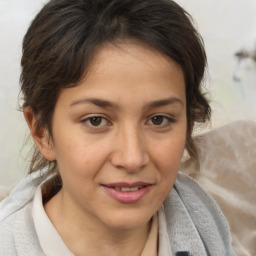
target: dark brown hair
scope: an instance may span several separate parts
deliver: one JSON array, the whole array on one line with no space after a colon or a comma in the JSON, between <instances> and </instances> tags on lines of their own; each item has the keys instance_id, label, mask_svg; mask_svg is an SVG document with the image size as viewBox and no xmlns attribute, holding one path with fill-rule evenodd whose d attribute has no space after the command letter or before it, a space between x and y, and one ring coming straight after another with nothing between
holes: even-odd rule
<instances>
[{"instance_id":1,"label":"dark brown hair","mask_svg":"<svg viewBox=\"0 0 256 256\"><path fill-rule=\"evenodd\" d=\"M97 49L106 42L115 44L120 41L131 40L139 42L153 48L178 63L183 71L186 84L187 118L188 125L187 138L187 150L192 156L197 153L191 137L191 132L194 122L204 122L210 118L210 107L201 90L201 85L206 65L206 57L201 37L192 24L191 18L186 11L173 1L169 0L52 0L42 8L31 24L24 38L23 47L21 82L21 89L24 99L23 108L29 106L35 115L38 115L38 128L48 129L51 135L51 124L53 112L61 89L74 86L82 79L92 60ZM35 147L30 168L30 173L47 166L50 172L57 172L57 166L56 162L50 162L43 157Z\"/></svg>"}]
</instances>

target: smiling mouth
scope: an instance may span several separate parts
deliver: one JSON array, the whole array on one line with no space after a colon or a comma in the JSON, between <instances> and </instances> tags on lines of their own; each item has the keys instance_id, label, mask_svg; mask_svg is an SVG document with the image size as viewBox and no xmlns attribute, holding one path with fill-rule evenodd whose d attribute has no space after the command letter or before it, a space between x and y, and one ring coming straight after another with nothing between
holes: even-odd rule
<instances>
[{"instance_id":1,"label":"smiling mouth","mask_svg":"<svg viewBox=\"0 0 256 256\"><path fill-rule=\"evenodd\" d=\"M119 190L125 192L136 191L144 187L142 186L137 186L135 187L114 187L115 190Z\"/></svg>"},{"instance_id":2,"label":"smiling mouth","mask_svg":"<svg viewBox=\"0 0 256 256\"><path fill-rule=\"evenodd\" d=\"M111 188L117 190L125 192L134 191L136 191L145 187L151 186L154 184L142 182L129 183L123 182L118 182L120 183L103 184L101 184L105 187Z\"/></svg>"},{"instance_id":3,"label":"smiling mouth","mask_svg":"<svg viewBox=\"0 0 256 256\"><path fill-rule=\"evenodd\" d=\"M118 183L102 185L109 196L117 201L121 203L135 203L141 200L150 190L153 184L145 183L141 182L137 182L137 183L130 184L126 183Z\"/></svg>"}]
</instances>

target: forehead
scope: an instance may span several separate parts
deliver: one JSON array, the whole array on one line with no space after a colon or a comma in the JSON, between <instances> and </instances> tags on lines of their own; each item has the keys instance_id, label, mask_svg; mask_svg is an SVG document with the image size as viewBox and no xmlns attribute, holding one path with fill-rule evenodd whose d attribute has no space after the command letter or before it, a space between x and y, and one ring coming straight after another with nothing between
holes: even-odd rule
<instances>
[{"instance_id":1,"label":"forehead","mask_svg":"<svg viewBox=\"0 0 256 256\"><path fill-rule=\"evenodd\" d=\"M104 70L110 69L114 69L117 71L123 71L120 73L125 74L131 71L136 75L134 71L136 67L141 69L137 71L146 71L150 70L154 74L159 73L164 74L168 74L172 70L180 70L182 73L182 70L179 65L168 57L162 54L156 50L144 44L135 42L127 43L112 44L108 43L105 44L97 50L93 60L91 66L90 70L96 71L100 74ZM126 66L124 71L123 67ZM146 74L149 76L151 74Z\"/></svg>"},{"instance_id":2,"label":"forehead","mask_svg":"<svg viewBox=\"0 0 256 256\"><path fill-rule=\"evenodd\" d=\"M106 98L108 100L130 103L136 102L136 100L145 99L147 102L169 97L175 97L180 98L185 102L185 85L183 72L179 65L175 62L153 49L140 44L123 43L118 45L106 44L98 49L90 66L83 80L76 87L64 89L65 95L71 99L73 97L81 97Z\"/></svg>"}]
</instances>

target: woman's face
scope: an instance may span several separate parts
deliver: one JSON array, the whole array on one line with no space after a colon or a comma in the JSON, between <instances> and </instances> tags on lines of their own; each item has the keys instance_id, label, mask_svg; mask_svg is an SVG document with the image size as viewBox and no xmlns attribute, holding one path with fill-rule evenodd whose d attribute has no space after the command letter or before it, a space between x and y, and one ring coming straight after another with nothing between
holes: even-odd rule
<instances>
[{"instance_id":1,"label":"woman's face","mask_svg":"<svg viewBox=\"0 0 256 256\"><path fill-rule=\"evenodd\" d=\"M119 229L131 229L145 225L159 208L169 193L175 181L184 149L187 129L185 84L182 70L177 64L151 49L144 46L132 44L120 44L116 46L108 44L99 49L87 76L77 87L65 89L61 92L55 108L52 125L53 143L51 151L52 157L56 159L63 182L63 186L60 192L65 210L82 219L103 227Z\"/></svg>"}]
</instances>

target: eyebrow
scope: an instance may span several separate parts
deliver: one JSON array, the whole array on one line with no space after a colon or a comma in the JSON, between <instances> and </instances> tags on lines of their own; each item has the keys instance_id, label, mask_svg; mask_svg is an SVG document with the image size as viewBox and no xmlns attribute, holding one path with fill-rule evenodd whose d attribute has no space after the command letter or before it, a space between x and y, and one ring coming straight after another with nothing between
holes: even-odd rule
<instances>
[{"instance_id":1,"label":"eyebrow","mask_svg":"<svg viewBox=\"0 0 256 256\"><path fill-rule=\"evenodd\" d=\"M149 104L146 105L147 108L151 108L164 106L169 105L177 104L177 103L183 106L184 106L184 102L179 98L175 97L171 97L169 98L163 99L154 101L149 103Z\"/></svg>"},{"instance_id":2,"label":"eyebrow","mask_svg":"<svg viewBox=\"0 0 256 256\"><path fill-rule=\"evenodd\" d=\"M83 99L75 101L69 105L72 106L70 107L80 104L90 103L103 108L108 107L117 107L117 105L109 101L101 99L93 98L85 98L87 99Z\"/></svg>"},{"instance_id":3,"label":"eyebrow","mask_svg":"<svg viewBox=\"0 0 256 256\"><path fill-rule=\"evenodd\" d=\"M70 104L70 107L72 107L76 105L81 104L89 103L93 104L102 108L118 108L118 105L114 103L107 100L100 99L94 98L85 98L87 99L82 99L75 101ZM184 103L180 98L174 97L169 97L169 98L153 101L147 104L146 104L145 108L152 108L164 106L169 105L177 104L177 103L183 106L184 104Z\"/></svg>"}]
</instances>

